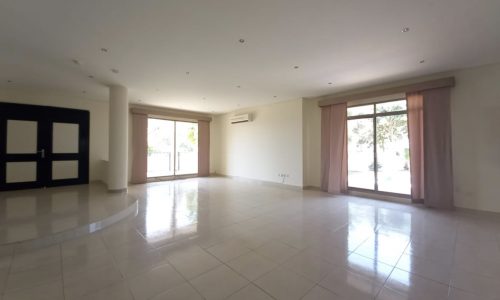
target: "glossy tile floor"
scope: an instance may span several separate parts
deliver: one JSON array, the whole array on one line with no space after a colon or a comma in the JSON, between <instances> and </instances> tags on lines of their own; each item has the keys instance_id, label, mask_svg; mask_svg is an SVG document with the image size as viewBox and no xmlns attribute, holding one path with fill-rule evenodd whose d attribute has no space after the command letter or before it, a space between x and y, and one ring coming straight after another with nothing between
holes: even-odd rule
<instances>
[{"instance_id":1,"label":"glossy tile floor","mask_svg":"<svg viewBox=\"0 0 500 300\"><path fill-rule=\"evenodd\" d=\"M130 193L140 198L138 215L84 237L41 248L27 249L13 245L0 247L0 289L4 299L296 299L500 299L500 217L460 212L444 212L407 205L343 196L336 197L316 191L291 190L222 178L203 178L136 186L130 187Z\"/></svg>"},{"instance_id":2,"label":"glossy tile floor","mask_svg":"<svg viewBox=\"0 0 500 300\"><path fill-rule=\"evenodd\" d=\"M137 212L137 200L125 193L118 193L108 194L105 184L94 183L89 185L70 186L42 189L36 189L4 192L0 192L0 245L36 240L41 244L49 239L57 239L62 240L67 236L74 236L94 231L108 224L115 223L127 216Z\"/></svg>"}]
</instances>

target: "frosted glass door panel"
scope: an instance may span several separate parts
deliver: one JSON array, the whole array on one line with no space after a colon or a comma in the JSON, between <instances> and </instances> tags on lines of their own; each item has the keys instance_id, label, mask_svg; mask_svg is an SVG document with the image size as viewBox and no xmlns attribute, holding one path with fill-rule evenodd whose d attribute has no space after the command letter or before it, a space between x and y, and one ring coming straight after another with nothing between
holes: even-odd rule
<instances>
[{"instance_id":1,"label":"frosted glass door panel","mask_svg":"<svg viewBox=\"0 0 500 300\"><path fill-rule=\"evenodd\" d=\"M6 162L6 183L10 183L33 182L37 180L37 162Z\"/></svg>"},{"instance_id":2,"label":"frosted glass door panel","mask_svg":"<svg viewBox=\"0 0 500 300\"><path fill-rule=\"evenodd\" d=\"M72 161L53 161L52 164L52 180L71 179L79 178L78 177L78 163L77 159Z\"/></svg>"},{"instance_id":3,"label":"frosted glass door panel","mask_svg":"<svg viewBox=\"0 0 500 300\"><path fill-rule=\"evenodd\" d=\"M53 123L53 144L52 142L53 149L53 153L79 153L79 125L70 123Z\"/></svg>"},{"instance_id":4,"label":"frosted glass door panel","mask_svg":"<svg viewBox=\"0 0 500 300\"><path fill-rule=\"evenodd\" d=\"M37 151L37 131L38 125L36 121L7 120L7 154L35 154Z\"/></svg>"}]
</instances>

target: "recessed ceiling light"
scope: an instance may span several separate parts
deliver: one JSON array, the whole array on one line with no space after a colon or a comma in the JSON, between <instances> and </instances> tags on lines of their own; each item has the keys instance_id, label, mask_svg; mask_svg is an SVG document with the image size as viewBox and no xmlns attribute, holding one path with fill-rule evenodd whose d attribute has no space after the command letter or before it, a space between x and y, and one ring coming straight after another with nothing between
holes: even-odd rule
<instances>
[{"instance_id":1,"label":"recessed ceiling light","mask_svg":"<svg viewBox=\"0 0 500 300\"><path fill-rule=\"evenodd\" d=\"M424 60L420 60L419 63L422 64L426 61Z\"/></svg>"},{"instance_id":2,"label":"recessed ceiling light","mask_svg":"<svg viewBox=\"0 0 500 300\"><path fill-rule=\"evenodd\" d=\"M81 62L77 59L72 59L72 62L77 65L81 65Z\"/></svg>"},{"instance_id":3,"label":"recessed ceiling light","mask_svg":"<svg viewBox=\"0 0 500 300\"><path fill-rule=\"evenodd\" d=\"M298 69L300 67L298 66L294 66L294 69Z\"/></svg>"},{"instance_id":4,"label":"recessed ceiling light","mask_svg":"<svg viewBox=\"0 0 500 300\"><path fill-rule=\"evenodd\" d=\"M103 52L108 52L108 49L106 48L101 48L100 50Z\"/></svg>"},{"instance_id":5,"label":"recessed ceiling light","mask_svg":"<svg viewBox=\"0 0 500 300\"><path fill-rule=\"evenodd\" d=\"M110 68L111 72L112 72L116 74L120 73L119 72L119 70L117 69L112 68L111 70Z\"/></svg>"},{"instance_id":6,"label":"recessed ceiling light","mask_svg":"<svg viewBox=\"0 0 500 300\"><path fill-rule=\"evenodd\" d=\"M404 27L402 30L403 33L409 32L410 30L410 28L408 27Z\"/></svg>"},{"instance_id":7,"label":"recessed ceiling light","mask_svg":"<svg viewBox=\"0 0 500 300\"><path fill-rule=\"evenodd\" d=\"M239 39L240 44L241 43L245 43L245 40L241 38L242 39Z\"/></svg>"}]
</instances>

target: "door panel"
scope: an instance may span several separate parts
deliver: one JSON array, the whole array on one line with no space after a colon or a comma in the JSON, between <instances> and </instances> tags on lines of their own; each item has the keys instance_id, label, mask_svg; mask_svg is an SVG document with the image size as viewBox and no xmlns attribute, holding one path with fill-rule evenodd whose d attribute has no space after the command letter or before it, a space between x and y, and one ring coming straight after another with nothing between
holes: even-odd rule
<instances>
[{"instance_id":1,"label":"door panel","mask_svg":"<svg viewBox=\"0 0 500 300\"><path fill-rule=\"evenodd\" d=\"M160 119L148 118L148 144L147 177L151 178L158 177L174 176L174 121Z\"/></svg>"},{"instance_id":2,"label":"door panel","mask_svg":"<svg viewBox=\"0 0 500 300\"><path fill-rule=\"evenodd\" d=\"M38 122L34 121L14 120L7 120L7 145L6 154L36 154L37 150L37 142Z\"/></svg>"},{"instance_id":3,"label":"door panel","mask_svg":"<svg viewBox=\"0 0 500 300\"><path fill-rule=\"evenodd\" d=\"M40 106L5 103L0 103L0 190L9 190L63 185L88 183L89 145L89 111Z\"/></svg>"},{"instance_id":4,"label":"door panel","mask_svg":"<svg viewBox=\"0 0 500 300\"><path fill-rule=\"evenodd\" d=\"M53 122L53 130L52 137L53 135L52 146L52 153L79 153L79 124L65 123L61 123Z\"/></svg>"},{"instance_id":5,"label":"door panel","mask_svg":"<svg viewBox=\"0 0 500 300\"><path fill-rule=\"evenodd\" d=\"M16 183L37 182L37 161L31 161L29 162L6 162L6 183Z\"/></svg>"},{"instance_id":6,"label":"door panel","mask_svg":"<svg viewBox=\"0 0 500 300\"><path fill-rule=\"evenodd\" d=\"M66 161L53 161L52 164L52 180L71 179L77 179L78 177L78 160L70 160Z\"/></svg>"},{"instance_id":7,"label":"door panel","mask_svg":"<svg viewBox=\"0 0 500 300\"><path fill-rule=\"evenodd\" d=\"M176 168L175 175L183 175L194 174L198 173L198 123L184 122L176 121L175 125L176 127Z\"/></svg>"}]
</instances>

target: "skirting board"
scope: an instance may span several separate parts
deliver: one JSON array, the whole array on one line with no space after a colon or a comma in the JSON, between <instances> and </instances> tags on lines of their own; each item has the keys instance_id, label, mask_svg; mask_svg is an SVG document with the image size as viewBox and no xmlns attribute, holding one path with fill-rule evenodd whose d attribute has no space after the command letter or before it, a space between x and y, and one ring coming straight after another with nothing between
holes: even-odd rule
<instances>
[{"instance_id":1,"label":"skirting board","mask_svg":"<svg viewBox=\"0 0 500 300\"><path fill-rule=\"evenodd\" d=\"M226 175L214 173L213 173L209 176L214 177L223 177L241 181L253 183L270 186L278 187L287 189L298 190L302 190L303 188L304 187L298 186L285 184L281 183L266 181L254 179L243 177Z\"/></svg>"}]
</instances>

